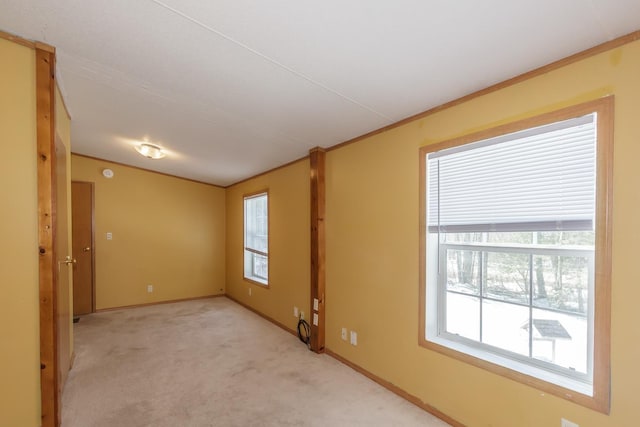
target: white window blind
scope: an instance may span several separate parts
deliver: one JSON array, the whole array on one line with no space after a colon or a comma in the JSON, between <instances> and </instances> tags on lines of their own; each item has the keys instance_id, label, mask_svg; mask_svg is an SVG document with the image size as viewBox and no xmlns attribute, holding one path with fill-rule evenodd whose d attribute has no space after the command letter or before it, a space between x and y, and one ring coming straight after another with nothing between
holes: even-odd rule
<instances>
[{"instance_id":1,"label":"white window blind","mask_svg":"<svg viewBox=\"0 0 640 427\"><path fill-rule=\"evenodd\" d=\"M261 254L267 254L268 250L268 221L267 194L261 194L255 196L249 197L245 199L245 249L252 250Z\"/></svg>"},{"instance_id":2,"label":"white window blind","mask_svg":"<svg viewBox=\"0 0 640 427\"><path fill-rule=\"evenodd\" d=\"M595 199L596 113L531 129L431 153L427 157L428 195L427 199L428 225L430 232L532 231L559 230L592 230L594 226Z\"/></svg>"}]
</instances>

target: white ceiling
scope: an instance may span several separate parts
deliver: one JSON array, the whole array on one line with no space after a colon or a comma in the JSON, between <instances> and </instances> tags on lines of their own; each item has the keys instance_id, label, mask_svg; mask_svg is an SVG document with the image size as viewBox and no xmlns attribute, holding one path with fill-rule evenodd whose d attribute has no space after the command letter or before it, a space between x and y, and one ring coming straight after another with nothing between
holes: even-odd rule
<instances>
[{"instance_id":1,"label":"white ceiling","mask_svg":"<svg viewBox=\"0 0 640 427\"><path fill-rule=\"evenodd\" d=\"M108 0L0 0L0 30L56 46L59 81L72 117L72 151L78 153L219 185L228 185L306 155L313 146L329 147L640 28L640 0L457 0L328 0L318 1L296 0ZM137 155L131 145L144 138L161 145L170 152L164 160L150 160Z\"/></svg>"}]
</instances>

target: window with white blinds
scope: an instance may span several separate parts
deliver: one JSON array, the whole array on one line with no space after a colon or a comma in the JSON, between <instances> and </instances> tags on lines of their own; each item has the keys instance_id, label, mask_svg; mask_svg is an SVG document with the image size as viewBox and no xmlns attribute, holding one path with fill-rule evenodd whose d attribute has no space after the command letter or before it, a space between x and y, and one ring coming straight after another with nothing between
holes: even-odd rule
<instances>
[{"instance_id":1,"label":"window with white blinds","mask_svg":"<svg viewBox=\"0 0 640 427\"><path fill-rule=\"evenodd\" d=\"M492 129L420 148L420 169L421 223L420 252L421 293L420 302L420 345L601 411L608 411L609 328L611 260L613 131L613 97L607 97Z\"/></svg>"},{"instance_id":2,"label":"window with white blinds","mask_svg":"<svg viewBox=\"0 0 640 427\"><path fill-rule=\"evenodd\" d=\"M427 224L430 232L543 231L566 230L592 230L594 226L595 203L596 113L431 153L427 156L428 186Z\"/></svg>"},{"instance_id":3,"label":"window with white blinds","mask_svg":"<svg viewBox=\"0 0 640 427\"><path fill-rule=\"evenodd\" d=\"M264 285L268 285L268 195L267 192L244 197L244 277L250 280Z\"/></svg>"}]
</instances>

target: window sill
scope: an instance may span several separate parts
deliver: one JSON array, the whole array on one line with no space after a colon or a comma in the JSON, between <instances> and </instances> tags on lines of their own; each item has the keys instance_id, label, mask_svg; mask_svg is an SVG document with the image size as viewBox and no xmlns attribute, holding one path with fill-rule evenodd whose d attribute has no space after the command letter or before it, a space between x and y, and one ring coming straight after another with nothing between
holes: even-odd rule
<instances>
[{"instance_id":1,"label":"window sill","mask_svg":"<svg viewBox=\"0 0 640 427\"><path fill-rule=\"evenodd\" d=\"M264 288L268 288L270 287L268 281L255 277L244 277L243 279L247 282L258 285Z\"/></svg>"},{"instance_id":2,"label":"window sill","mask_svg":"<svg viewBox=\"0 0 640 427\"><path fill-rule=\"evenodd\" d=\"M533 366L491 353L454 341L439 337L429 337L429 339L420 339L421 346L510 379L530 386L545 392L568 400L578 404L606 414L609 413L609 402L602 399L597 396L593 386L583 382Z\"/></svg>"}]
</instances>

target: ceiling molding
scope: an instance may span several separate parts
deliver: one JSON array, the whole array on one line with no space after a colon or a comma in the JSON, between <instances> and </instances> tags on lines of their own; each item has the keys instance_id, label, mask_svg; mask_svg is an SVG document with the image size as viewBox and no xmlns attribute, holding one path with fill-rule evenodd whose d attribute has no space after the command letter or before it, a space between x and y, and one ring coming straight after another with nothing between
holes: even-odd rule
<instances>
[{"instance_id":1,"label":"ceiling molding","mask_svg":"<svg viewBox=\"0 0 640 427\"><path fill-rule=\"evenodd\" d=\"M406 118L389 125L335 145L328 147L326 151L332 151L369 138L375 135L386 132L417 120L427 117L436 113L456 106L465 103L474 99L525 81L590 57L619 47L640 40L640 29L633 32L585 50L575 54L543 66L496 84L461 97Z\"/></svg>"},{"instance_id":2,"label":"ceiling molding","mask_svg":"<svg viewBox=\"0 0 640 427\"><path fill-rule=\"evenodd\" d=\"M214 187L222 189L227 188L222 186L205 182L183 177L165 173L153 170L131 165L105 159L82 154L77 153L72 151L71 154L73 156L80 157L88 159L107 163L141 171L178 179Z\"/></svg>"}]
</instances>

